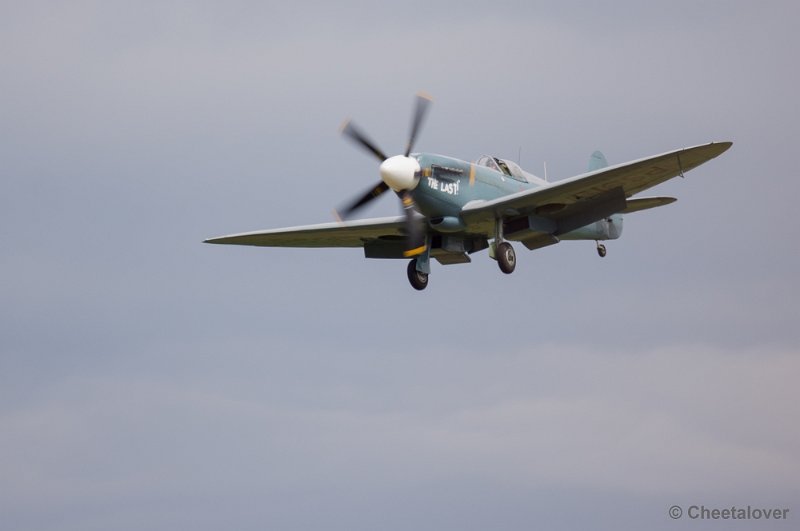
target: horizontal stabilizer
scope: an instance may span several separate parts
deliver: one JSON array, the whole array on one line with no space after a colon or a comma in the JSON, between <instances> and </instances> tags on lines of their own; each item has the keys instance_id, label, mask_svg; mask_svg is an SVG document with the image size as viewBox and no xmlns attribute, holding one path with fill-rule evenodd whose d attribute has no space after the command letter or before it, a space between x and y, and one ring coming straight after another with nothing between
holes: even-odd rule
<instances>
[{"instance_id":1,"label":"horizontal stabilizer","mask_svg":"<svg viewBox=\"0 0 800 531\"><path fill-rule=\"evenodd\" d=\"M627 214L635 212L654 208L670 204L676 201L676 198L668 197L649 197L647 198L627 199L627 208L619 213Z\"/></svg>"},{"instance_id":2,"label":"horizontal stabilizer","mask_svg":"<svg viewBox=\"0 0 800 531\"><path fill-rule=\"evenodd\" d=\"M603 153L599 151L595 151L590 157L588 167L588 171L590 172L608 167L608 163Z\"/></svg>"}]
</instances>

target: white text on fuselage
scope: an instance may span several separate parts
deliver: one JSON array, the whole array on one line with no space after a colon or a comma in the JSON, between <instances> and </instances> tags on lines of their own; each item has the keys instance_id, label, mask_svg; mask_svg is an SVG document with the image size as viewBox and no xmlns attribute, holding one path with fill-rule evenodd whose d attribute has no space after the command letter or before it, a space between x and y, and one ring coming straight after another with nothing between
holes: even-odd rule
<instances>
[{"instance_id":1,"label":"white text on fuselage","mask_svg":"<svg viewBox=\"0 0 800 531\"><path fill-rule=\"evenodd\" d=\"M459 195L459 187L460 181L441 181L434 177L427 177L427 184L430 189L435 190L452 195Z\"/></svg>"}]
</instances>

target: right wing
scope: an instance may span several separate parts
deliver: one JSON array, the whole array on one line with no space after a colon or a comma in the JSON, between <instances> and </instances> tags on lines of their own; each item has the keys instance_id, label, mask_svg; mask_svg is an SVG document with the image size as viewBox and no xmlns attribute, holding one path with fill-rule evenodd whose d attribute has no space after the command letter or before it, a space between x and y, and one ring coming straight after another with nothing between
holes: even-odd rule
<instances>
[{"instance_id":1,"label":"right wing","mask_svg":"<svg viewBox=\"0 0 800 531\"><path fill-rule=\"evenodd\" d=\"M397 240L404 237L404 229L405 217L386 217L351 221L327 223L250 232L212 238L205 240L204 243L257 246L276 247L301 247L312 248L335 247L364 247L365 242L378 239Z\"/></svg>"},{"instance_id":2,"label":"right wing","mask_svg":"<svg viewBox=\"0 0 800 531\"><path fill-rule=\"evenodd\" d=\"M469 203L462 209L462 217L469 224L486 223L495 219L520 217L533 214L557 222L562 233L569 231L617 212L624 212L631 196L684 173L720 155L731 146L731 142L720 142L686 148L593 171L538 188L530 189L487 201L477 200Z\"/></svg>"}]
</instances>

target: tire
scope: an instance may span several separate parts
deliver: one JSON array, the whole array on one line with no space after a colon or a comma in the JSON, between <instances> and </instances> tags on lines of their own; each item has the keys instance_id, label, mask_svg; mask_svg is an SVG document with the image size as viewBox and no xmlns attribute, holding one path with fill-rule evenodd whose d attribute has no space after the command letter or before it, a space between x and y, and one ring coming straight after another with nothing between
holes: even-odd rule
<instances>
[{"instance_id":1,"label":"tire","mask_svg":"<svg viewBox=\"0 0 800 531\"><path fill-rule=\"evenodd\" d=\"M514 248L507 242L502 242L497 246L496 251L497 259L499 267L503 273L508 274L512 273L515 269L516 263L516 258Z\"/></svg>"},{"instance_id":2,"label":"tire","mask_svg":"<svg viewBox=\"0 0 800 531\"><path fill-rule=\"evenodd\" d=\"M418 260L414 259L409 262L407 269L407 273L410 284L415 289L421 291L427 287L428 283L428 274L421 272L416 269L417 261Z\"/></svg>"},{"instance_id":3,"label":"tire","mask_svg":"<svg viewBox=\"0 0 800 531\"><path fill-rule=\"evenodd\" d=\"M607 250L605 246L601 244L597 246L597 250L598 254L600 257L605 257L607 253Z\"/></svg>"}]
</instances>

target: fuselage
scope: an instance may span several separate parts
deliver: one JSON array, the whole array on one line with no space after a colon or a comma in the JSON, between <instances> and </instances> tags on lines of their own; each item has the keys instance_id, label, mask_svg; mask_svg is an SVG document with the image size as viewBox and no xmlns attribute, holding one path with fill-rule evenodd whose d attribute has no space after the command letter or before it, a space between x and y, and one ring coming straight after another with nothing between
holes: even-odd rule
<instances>
[{"instance_id":1,"label":"fuselage","mask_svg":"<svg viewBox=\"0 0 800 531\"><path fill-rule=\"evenodd\" d=\"M445 216L459 216L464 205L472 201L493 199L521 191L542 186L546 182L530 175L526 178L507 174L483 165L454 158L430 153L421 153L411 155L419 161L421 177L418 184L411 193L416 204L421 213L430 219Z\"/></svg>"},{"instance_id":2,"label":"fuselage","mask_svg":"<svg viewBox=\"0 0 800 531\"><path fill-rule=\"evenodd\" d=\"M515 163L492 157L483 157L477 162L468 162L456 158L430 153L420 153L412 155L420 164L420 178L415 188L410 192L420 212L428 219L431 230L442 233L454 233L469 232L461 221L460 215L464 206L473 201L487 201L530 189L540 188L549 185L546 181L522 170ZM599 240L616 239L621 235L623 222L621 214L615 214L607 218L600 219L585 226L559 235L559 239L580 240ZM508 236L512 239L522 239L518 236ZM494 168L486 165L487 160Z\"/></svg>"}]
</instances>

